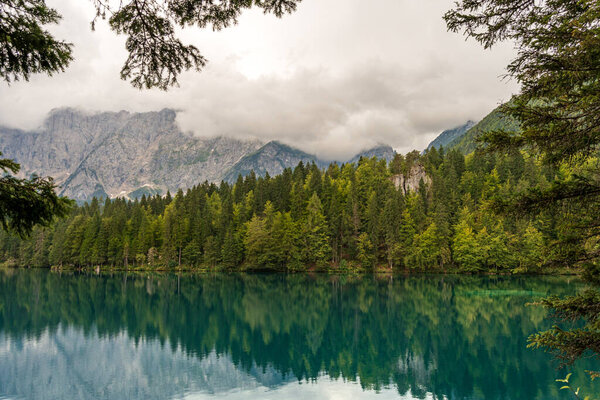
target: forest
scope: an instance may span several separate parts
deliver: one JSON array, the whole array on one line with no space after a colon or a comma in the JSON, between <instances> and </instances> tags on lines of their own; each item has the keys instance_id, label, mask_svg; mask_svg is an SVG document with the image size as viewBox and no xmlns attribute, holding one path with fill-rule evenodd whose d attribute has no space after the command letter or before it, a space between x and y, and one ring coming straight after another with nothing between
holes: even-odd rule
<instances>
[{"instance_id":1,"label":"forest","mask_svg":"<svg viewBox=\"0 0 600 400\"><path fill-rule=\"evenodd\" d=\"M521 151L494 153L475 152L465 156L459 150L432 149L422 154L416 151L403 155L397 154L392 161L362 158L357 164L333 164L323 170L314 165L299 165L274 177L240 176L235 184L200 184L186 191L132 201L121 198L98 200L76 207L67 218L57 220L51 227L37 227L26 239L0 231L0 259L4 265L18 266L70 268L106 268L306 271L387 271L533 273L573 267L559 263L579 253L586 244L568 240L576 228L571 213L562 204L560 213L548 206L534 213L497 212L498 205L526 189L546 190L558 176L569 176L573 171L547 165ZM394 182L407 181L419 171L424 172L417 185L397 187Z\"/></svg>"}]
</instances>

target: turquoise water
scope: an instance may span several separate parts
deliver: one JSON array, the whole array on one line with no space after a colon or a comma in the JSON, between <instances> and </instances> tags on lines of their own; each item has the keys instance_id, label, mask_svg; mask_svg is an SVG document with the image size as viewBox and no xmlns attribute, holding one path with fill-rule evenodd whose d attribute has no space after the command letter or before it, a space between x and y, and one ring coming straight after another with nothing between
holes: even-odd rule
<instances>
[{"instance_id":1,"label":"turquoise water","mask_svg":"<svg viewBox=\"0 0 600 400\"><path fill-rule=\"evenodd\" d=\"M38 270L0 270L0 398L15 399L345 399L539 399L570 398L554 380L565 375L544 352L526 349L526 336L551 324L542 308L525 305L546 294L572 294L582 287L574 278L536 278L429 276L405 277L216 274L191 276L115 274L111 275L62 274ZM599 367L590 360L574 367L573 383L595 398L600 394L600 384L590 382L582 370Z\"/></svg>"}]
</instances>

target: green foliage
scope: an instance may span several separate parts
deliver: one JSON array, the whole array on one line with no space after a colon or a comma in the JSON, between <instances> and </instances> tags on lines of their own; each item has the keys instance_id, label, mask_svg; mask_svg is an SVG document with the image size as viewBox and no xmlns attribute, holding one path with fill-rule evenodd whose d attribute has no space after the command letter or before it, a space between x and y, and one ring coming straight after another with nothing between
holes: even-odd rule
<instances>
[{"instance_id":1,"label":"green foliage","mask_svg":"<svg viewBox=\"0 0 600 400\"><path fill-rule=\"evenodd\" d=\"M135 88L156 88L164 89L177 84L177 78L183 71L191 69L199 70L206 65L206 60L195 46L183 44L176 34L176 27L196 26L202 28L210 27L214 30L220 30L236 23L244 10L256 7L280 17L295 10L300 0L275 0L259 1L237 0L221 2L198 0L154 0L141 2L136 0L120 2L114 7L108 1L92 0L97 12L92 24L93 30L98 19L108 19L109 26L115 33L125 35L128 55L120 73L122 79L129 80ZM62 18L55 9L50 8L41 0L1 0L0 5L0 75L8 82L22 78L28 80L31 74L43 72L50 75L64 70L72 60L72 44L56 40L53 35L43 29L44 25L57 23Z\"/></svg>"},{"instance_id":2,"label":"green foliage","mask_svg":"<svg viewBox=\"0 0 600 400\"><path fill-rule=\"evenodd\" d=\"M412 269L431 269L435 270L443 266L443 239L435 222L433 222L421 233L414 236L413 243L408 254L405 258L405 264Z\"/></svg>"},{"instance_id":3,"label":"green foliage","mask_svg":"<svg viewBox=\"0 0 600 400\"><path fill-rule=\"evenodd\" d=\"M477 149L480 138L485 134L501 131L506 132L517 132L520 130L519 121L510 115L502 112L501 108L499 108L494 110L478 123L472 127L463 135L450 142L445 148L457 150L464 154L469 154Z\"/></svg>"},{"instance_id":4,"label":"green foliage","mask_svg":"<svg viewBox=\"0 0 600 400\"><path fill-rule=\"evenodd\" d=\"M462 221L456 226L452 250L455 260L462 265L465 271L473 272L482 270L482 268L480 251L477 245L477 238L473 230L466 221Z\"/></svg>"},{"instance_id":5,"label":"green foliage","mask_svg":"<svg viewBox=\"0 0 600 400\"><path fill-rule=\"evenodd\" d=\"M314 192L308 203L306 222L303 231L303 244L302 249L304 253L304 260L310 264L323 265L330 259L331 251L327 229L327 222L323 212L322 204L316 192Z\"/></svg>"},{"instance_id":6,"label":"green foliage","mask_svg":"<svg viewBox=\"0 0 600 400\"><path fill-rule=\"evenodd\" d=\"M518 235L519 268L526 271L539 269L546 261L558 264L579 264L587 269L590 283L599 283L600 203L598 149L600 142L600 125L598 121L600 106L600 3L596 1L555 0L551 1L461 0L444 16L450 30L463 32L487 48L507 39L516 45L517 54L508 67L508 73L520 83L522 91L499 109L500 113L519 121L520 129L487 129L480 138L488 150L505 153L524 149L541 162L545 174L527 177L528 185L517 186L517 191L506 190L491 203L492 208L507 215L520 215L530 220L535 215L537 224L530 224ZM581 321L581 327L566 329L560 325L530 337L532 346L544 348L570 363L588 353L600 357L600 338L598 326L599 299L597 289L565 299L549 298L541 303L552 310L564 321ZM546 251L544 241L554 242L553 251ZM527 170L527 161L511 172Z\"/></svg>"},{"instance_id":7,"label":"green foliage","mask_svg":"<svg viewBox=\"0 0 600 400\"><path fill-rule=\"evenodd\" d=\"M43 178L35 176L30 179L20 179L10 175L19 173L20 166L12 160L6 159L0 159L0 169L4 175L0 177L0 224L4 230L9 230L23 237L31 233L35 225L48 226L58 217L65 217L71 208L72 202L65 198L57 196L55 192L55 186L51 178Z\"/></svg>"},{"instance_id":8,"label":"green foliage","mask_svg":"<svg viewBox=\"0 0 600 400\"><path fill-rule=\"evenodd\" d=\"M509 216L500 218L489 210L490 201L530 182L545 182L544 171L537 162L521 155L501 156L463 155L456 151L443 152L433 149L422 155L416 152L396 157L389 165L378 159L361 159L359 164L333 165L324 171L313 164L301 164L275 177L250 175L237 180L236 185L205 183L174 195L143 197L140 201L106 200L102 206L97 200L74 209L70 216L46 229L36 228L31 238L24 241L6 234L0 235L0 260L23 265L76 267L161 268L177 267L278 270L337 269L343 265L354 270L393 269L397 270L487 272L530 272L543 270L549 253L555 251L552 243L558 236L570 233L570 219L562 216L541 214L525 222ZM410 174L414 165L423 165L430 180L407 192L394 188L392 176L396 173Z\"/></svg>"},{"instance_id":9,"label":"green foliage","mask_svg":"<svg viewBox=\"0 0 600 400\"><path fill-rule=\"evenodd\" d=\"M372 242L370 241L369 236L365 233L359 234L357 245L357 258L360 263L364 268L371 269L373 268L376 260Z\"/></svg>"},{"instance_id":10,"label":"green foliage","mask_svg":"<svg viewBox=\"0 0 600 400\"><path fill-rule=\"evenodd\" d=\"M530 223L522 236L521 245L519 250L521 255L519 268L524 271L531 272L539 271L541 267L545 264L546 257L544 253L545 249L542 233L538 230Z\"/></svg>"},{"instance_id":11,"label":"green foliage","mask_svg":"<svg viewBox=\"0 0 600 400\"><path fill-rule=\"evenodd\" d=\"M252 267L266 267L271 268L275 266L274 261L270 258L274 255L268 251L272 240L268 232L265 219L255 215L246 225L246 234L244 242L247 260Z\"/></svg>"},{"instance_id":12,"label":"green foliage","mask_svg":"<svg viewBox=\"0 0 600 400\"><path fill-rule=\"evenodd\" d=\"M0 5L0 77L7 82L16 81L20 79L29 80L31 74L44 73L51 75L58 72L63 72L72 59L72 44L56 40L49 32L44 29L44 25L56 24L60 21L61 17L55 9L48 7L44 0L1 0Z\"/></svg>"}]
</instances>

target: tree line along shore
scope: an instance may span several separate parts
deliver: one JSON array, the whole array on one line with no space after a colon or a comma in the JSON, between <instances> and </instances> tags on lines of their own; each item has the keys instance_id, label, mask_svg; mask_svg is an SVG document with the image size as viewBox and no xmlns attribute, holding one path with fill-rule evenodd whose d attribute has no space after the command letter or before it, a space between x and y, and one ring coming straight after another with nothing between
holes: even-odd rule
<instances>
[{"instance_id":1,"label":"tree line along shore","mask_svg":"<svg viewBox=\"0 0 600 400\"><path fill-rule=\"evenodd\" d=\"M496 212L494 205L525 189L548 187L557 174L566 173L542 164L521 151L498 154L473 153L465 156L458 151L432 148L423 154L416 152L397 156L391 161L364 158L355 164L331 164L327 169L301 164L274 177L257 177L254 172L232 185L204 183L172 195L143 197L133 201L121 198L97 200L75 207L67 218L59 219L49 227L36 227L30 236L24 239L6 232L0 232L0 258L5 266L112 269L154 269L313 271L395 271L493 273L540 273L558 270L572 272L568 265L555 262L577 252L577 245L564 246L565 240L575 227L567 209L557 214L551 207L526 216Z\"/></svg>"}]
</instances>

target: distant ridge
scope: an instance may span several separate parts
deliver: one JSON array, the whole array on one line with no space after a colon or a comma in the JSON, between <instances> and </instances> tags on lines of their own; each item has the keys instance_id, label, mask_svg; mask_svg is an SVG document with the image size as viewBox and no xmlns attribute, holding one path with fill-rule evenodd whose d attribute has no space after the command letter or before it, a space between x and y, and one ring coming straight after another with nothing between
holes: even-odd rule
<instances>
[{"instance_id":1,"label":"distant ridge","mask_svg":"<svg viewBox=\"0 0 600 400\"><path fill-rule=\"evenodd\" d=\"M306 164L313 162L320 164L316 156L311 155L300 150L293 148L278 141L271 141L256 151L245 156L226 173L224 180L231 182L235 181L239 175L246 176L253 170L257 176L265 176L267 172L271 176L281 174L285 168L295 166L301 161Z\"/></svg>"},{"instance_id":2,"label":"distant ridge","mask_svg":"<svg viewBox=\"0 0 600 400\"><path fill-rule=\"evenodd\" d=\"M138 113L120 112L86 113L68 107L51 111L40 130L27 132L0 128L0 149L6 157L13 158L22 165L22 175L26 176L34 173L54 177L61 194L80 201L86 201L94 197L136 197L144 194L163 193L181 188L185 189L205 180L218 181L223 176L223 171L231 167L245 155L261 147L264 143L254 140L245 141L222 137L212 138L198 138L182 132L177 125L175 111L169 109L153 112Z\"/></svg>"},{"instance_id":3,"label":"distant ridge","mask_svg":"<svg viewBox=\"0 0 600 400\"><path fill-rule=\"evenodd\" d=\"M395 152L391 146L381 145L363 151L357 154L349 160L333 161L327 161L320 159L316 156L302 151L277 141L271 141L259 149L255 152L244 157L229 170L225 176L225 180L229 182L235 182L239 175L245 176L253 170L257 176L265 176L267 172L271 177L282 173L285 168L293 168L300 162L307 164L314 163L321 168L325 168L332 163L344 163L348 162L355 163L359 161L361 157L365 157L370 158L375 157L389 161L394 158Z\"/></svg>"},{"instance_id":4,"label":"distant ridge","mask_svg":"<svg viewBox=\"0 0 600 400\"><path fill-rule=\"evenodd\" d=\"M359 161L361 157L370 158L375 157L379 159L384 159L389 162L393 159L396 153L392 147L387 145L379 145L373 148L368 149L359 153L349 160L349 162L354 163Z\"/></svg>"},{"instance_id":5,"label":"distant ridge","mask_svg":"<svg viewBox=\"0 0 600 400\"><path fill-rule=\"evenodd\" d=\"M501 112L499 107L491 112L478 123L474 123L473 121L469 121L465 124L455 128L444 131L435 139L430 143L427 149L444 147L446 149L455 149L464 154L468 154L474 151L477 147L477 137L486 132L497 130L503 130L515 132L520 129L519 122L512 117Z\"/></svg>"},{"instance_id":6,"label":"distant ridge","mask_svg":"<svg viewBox=\"0 0 600 400\"><path fill-rule=\"evenodd\" d=\"M520 125L518 121L512 117L501 112L499 107L491 112L478 123L472 127L461 136L456 138L448 144L448 148L453 148L458 150L464 154L468 154L474 151L477 147L477 137L486 132L497 130L503 130L511 132L516 132L520 130Z\"/></svg>"},{"instance_id":7,"label":"distant ridge","mask_svg":"<svg viewBox=\"0 0 600 400\"><path fill-rule=\"evenodd\" d=\"M450 143L455 141L460 138L470 129L476 124L474 121L469 120L464 124L449 130L444 131L438 136L428 145L427 150L434 148L438 149L441 147L447 148Z\"/></svg>"},{"instance_id":8,"label":"distant ridge","mask_svg":"<svg viewBox=\"0 0 600 400\"><path fill-rule=\"evenodd\" d=\"M241 140L225 137L202 138L183 133L176 124L176 111L169 109L154 112L132 113L125 111L117 112L87 113L69 107L50 111L42 127L34 131L26 131L0 127L0 150L6 157L14 159L22 166L20 176L24 177L33 174L53 177L58 185L61 194L82 202L97 198L114 197L139 198L144 195L162 194L188 188L205 181L218 183L222 180L235 181L239 174L246 175L253 169L258 175L270 174L275 176L288 167L295 167L301 160L305 163L313 162L322 167L330 165L315 156L276 141L266 143L256 140ZM358 160L360 155L375 156L388 159L394 155L390 146L378 146L363 152L352 159Z\"/></svg>"}]
</instances>

